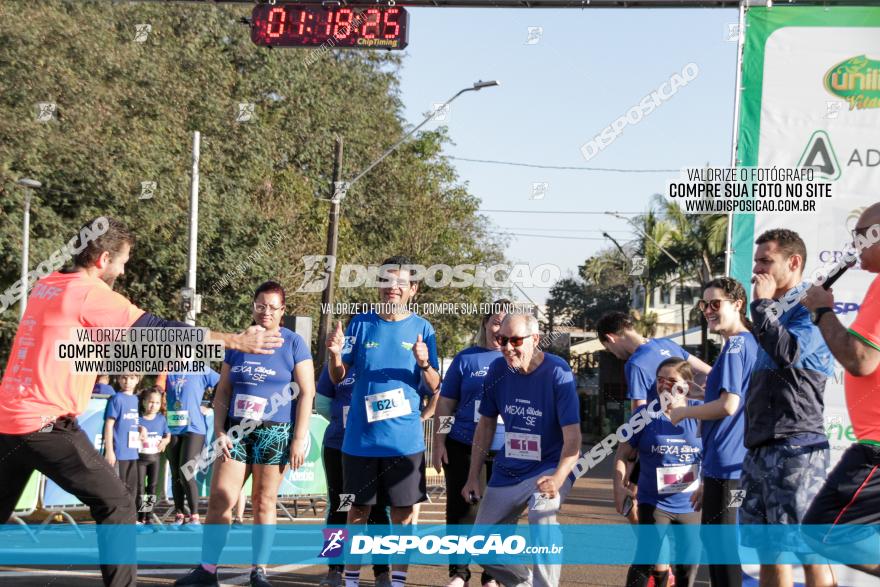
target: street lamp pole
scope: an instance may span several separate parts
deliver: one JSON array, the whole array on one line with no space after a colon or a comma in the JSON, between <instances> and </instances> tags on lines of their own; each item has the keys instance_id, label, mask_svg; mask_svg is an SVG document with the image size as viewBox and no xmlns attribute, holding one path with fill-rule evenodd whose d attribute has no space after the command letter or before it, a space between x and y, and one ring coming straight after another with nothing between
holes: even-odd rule
<instances>
[{"instance_id":1,"label":"street lamp pole","mask_svg":"<svg viewBox=\"0 0 880 587\"><path fill-rule=\"evenodd\" d=\"M31 194L31 189L38 189L43 186L39 181L28 178L21 178L16 183L24 188L25 197L24 202L23 225L22 264L21 270L22 296L20 302L20 320L23 319L26 308L28 295L27 287L28 281L29 253L29 232L30 216Z\"/></svg>"},{"instance_id":2,"label":"street lamp pole","mask_svg":"<svg viewBox=\"0 0 880 587\"><path fill-rule=\"evenodd\" d=\"M319 365L323 365L326 359L326 346L323 342L328 335L330 322L333 315L332 308L334 292L332 282L335 267L338 226L341 204L351 186L357 182L381 162L396 150L422 127L435 117L436 113L443 109L465 92L478 91L484 88L498 86L500 82L493 80L485 82L481 80L471 86L460 90L396 142L365 168L348 181L341 181L342 139L337 140L333 179L331 187L331 210L328 227L328 234L326 254L330 262L329 269L331 273L330 280L322 295L322 309L319 322L317 352Z\"/></svg>"}]
</instances>

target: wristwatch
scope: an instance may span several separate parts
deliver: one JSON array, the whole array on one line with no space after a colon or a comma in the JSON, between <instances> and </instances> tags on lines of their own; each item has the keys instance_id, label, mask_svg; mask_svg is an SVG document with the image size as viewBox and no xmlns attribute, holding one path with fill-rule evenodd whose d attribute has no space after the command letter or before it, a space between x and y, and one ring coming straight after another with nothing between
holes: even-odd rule
<instances>
[{"instance_id":1,"label":"wristwatch","mask_svg":"<svg viewBox=\"0 0 880 587\"><path fill-rule=\"evenodd\" d=\"M829 307L820 307L811 312L811 320L814 325L818 325L823 315L828 312L833 312L833 308Z\"/></svg>"}]
</instances>

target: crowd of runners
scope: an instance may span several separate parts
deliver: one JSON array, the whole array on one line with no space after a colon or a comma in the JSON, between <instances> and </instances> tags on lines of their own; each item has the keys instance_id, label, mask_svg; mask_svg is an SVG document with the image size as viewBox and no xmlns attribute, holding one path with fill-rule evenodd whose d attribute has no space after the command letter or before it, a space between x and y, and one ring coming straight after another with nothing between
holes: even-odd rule
<instances>
[{"instance_id":1,"label":"crowd of runners","mask_svg":"<svg viewBox=\"0 0 880 587\"><path fill-rule=\"evenodd\" d=\"M250 475L254 525L250 585L266 587L278 491L286 469L304 464L312 405L329 420L322 452L328 488L328 525L412 525L419 504L427 499L424 421L434 418L433 465L445 474L447 524L515 524L525 511L530 525L554 525L574 482L582 448L580 412L574 374L564 359L543 350L537 318L508 300L497 300L481 321L475 344L460 350L441 378L435 331L428 319L406 310L419 288L405 267L413 261L400 255L382 261L389 270L378 294L387 313L364 313L336 326L326 339L327 361L316 370L307 341L282 325L286 290L272 280L257 287L241 321L253 323L239 334L211 332L227 349L219 374L168 375L163 390L150 388L134 398L137 377L121 378L105 414L105 454L99 454L77 424L95 384L95 375L73 374L67 364L54 359L53 345L74 327L187 327L141 310L111 288L124 269L134 238L123 225L111 218L108 232L87 245L70 270L50 274L36 285L55 287L56 296L31 296L11 350L0 393L0 522L8 520L31 473L36 469L87 505L97 524L137 524L137 496L154 487L158 451L170 456L176 524L199 526L198 488L183 466L203 452L207 430L201 395L213 387L213 443L221 448L212 472L201 561L175 585L218 585L218 567L231 523L241 516L242 488ZM619 443L614 459L613 488L616 509L633 523L662 530L671 525L723 525L731 531L710 547L728 553L738 548L736 525L858 525L859 532L843 533L834 540L807 531L786 533L761 569L761 585L792 585L791 566L771 563L784 551L798 554L810 587L836 585L830 565L820 556L876 547L877 532L865 526L880 522L880 278L874 279L854 323L845 329L833 312L833 292L814 285L803 300L777 316L773 303L802 281L808 252L795 232L776 228L757 238L751 305L744 285L724 276L705 285L699 305L711 331L724 339L719 357L711 366L668 340L643 338L627 313L608 313L597 321L597 335L605 348L623 361L637 431ZM844 368L847 403L857 439L831 472L825 433L823 392L835 358ZM694 585L696 565L665 565L654 541L639 541L640 562L629 569L626 585ZM534 565L483 565L481 586L559 585L561 566L537 560ZM329 565L322 587L357 587L362 573L358 565ZM375 585L401 587L408 581L406 564L374 565ZM101 570L106 585L136 585L136 566L103 564ZM742 584L740 565L710 565L712 587ZM880 274L880 243L860 249L861 269ZM468 564L449 565L449 587L464 587L473 579ZM861 214L853 240L880 222L880 203ZM857 569L880 577L880 552L868 553ZM679 540L674 549L685 554L695 545ZM232 432L248 422L259 423L242 434ZM346 514L339 507L343 496L351 503Z\"/></svg>"}]
</instances>

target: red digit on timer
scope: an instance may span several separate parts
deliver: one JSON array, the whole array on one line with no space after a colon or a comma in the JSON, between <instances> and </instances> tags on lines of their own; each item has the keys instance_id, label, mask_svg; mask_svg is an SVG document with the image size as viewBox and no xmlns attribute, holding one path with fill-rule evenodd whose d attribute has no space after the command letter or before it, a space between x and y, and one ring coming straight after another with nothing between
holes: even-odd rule
<instances>
[{"instance_id":1,"label":"red digit on timer","mask_svg":"<svg viewBox=\"0 0 880 587\"><path fill-rule=\"evenodd\" d=\"M285 13L284 8L276 6L270 10L267 16L267 36L270 38L280 38L284 32L285 26Z\"/></svg>"},{"instance_id":2,"label":"red digit on timer","mask_svg":"<svg viewBox=\"0 0 880 587\"><path fill-rule=\"evenodd\" d=\"M400 30L400 26L397 21L400 13L400 9L395 7L396 8L390 8L384 13L383 21L385 32L383 36L386 39L394 39L398 37ZM395 17L392 22L391 17ZM390 30L393 26L393 32Z\"/></svg>"},{"instance_id":3,"label":"red digit on timer","mask_svg":"<svg viewBox=\"0 0 880 587\"><path fill-rule=\"evenodd\" d=\"M365 22L361 31L362 37L366 39L375 39L380 30L380 11L376 8L371 8L366 11Z\"/></svg>"},{"instance_id":4,"label":"red digit on timer","mask_svg":"<svg viewBox=\"0 0 880 587\"><path fill-rule=\"evenodd\" d=\"M298 24L298 28L296 34L297 35L303 35L305 31L305 25L307 13L304 9L300 11L300 16Z\"/></svg>"},{"instance_id":5,"label":"red digit on timer","mask_svg":"<svg viewBox=\"0 0 880 587\"><path fill-rule=\"evenodd\" d=\"M333 32L333 36L338 39L343 39L351 34L351 25L353 18L353 14L351 8L342 8L336 13L335 24Z\"/></svg>"}]
</instances>

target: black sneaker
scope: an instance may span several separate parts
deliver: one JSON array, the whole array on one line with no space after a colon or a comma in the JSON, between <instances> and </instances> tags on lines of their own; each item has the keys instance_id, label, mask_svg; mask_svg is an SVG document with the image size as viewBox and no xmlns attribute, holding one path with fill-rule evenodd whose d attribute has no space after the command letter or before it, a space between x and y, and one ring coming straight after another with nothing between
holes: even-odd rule
<instances>
[{"instance_id":1,"label":"black sneaker","mask_svg":"<svg viewBox=\"0 0 880 587\"><path fill-rule=\"evenodd\" d=\"M215 587L219 587L218 577L216 573L212 573L208 571L200 564L186 575L175 581L174 586L181 586Z\"/></svg>"},{"instance_id":2,"label":"black sneaker","mask_svg":"<svg viewBox=\"0 0 880 587\"><path fill-rule=\"evenodd\" d=\"M271 583L267 580L266 575L265 569L262 567L257 567L252 569L250 574L249 583L250 587L271 587Z\"/></svg>"}]
</instances>

